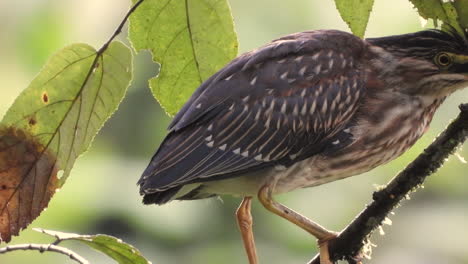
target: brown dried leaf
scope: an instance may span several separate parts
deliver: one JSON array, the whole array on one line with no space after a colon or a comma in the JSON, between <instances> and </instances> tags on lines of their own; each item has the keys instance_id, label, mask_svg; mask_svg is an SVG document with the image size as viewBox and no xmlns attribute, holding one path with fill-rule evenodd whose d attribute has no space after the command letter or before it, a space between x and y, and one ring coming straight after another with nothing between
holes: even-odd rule
<instances>
[{"instance_id":1,"label":"brown dried leaf","mask_svg":"<svg viewBox=\"0 0 468 264\"><path fill-rule=\"evenodd\" d=\"M9 242L11 237L18 234L20 230L30 224L42 211L47 205L58 186L57 175L58 169L56 165L56 158L52 155L32 137L21 130L10 128L0 128L0 228L1 240Z\"/></svg>"}]
</instances>

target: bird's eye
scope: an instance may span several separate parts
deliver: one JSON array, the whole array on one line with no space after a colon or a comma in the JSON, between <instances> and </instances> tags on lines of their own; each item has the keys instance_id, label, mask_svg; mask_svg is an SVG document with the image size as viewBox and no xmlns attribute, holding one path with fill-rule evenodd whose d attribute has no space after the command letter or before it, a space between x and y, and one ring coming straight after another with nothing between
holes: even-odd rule
<instances>
[{"instance_id":1,"label":"bird's eye","mask_svg":"<svg viewBox=\"0 0 468 264\"><path fill-rule=\"evenodd\" d=\"M446 67L452 64L453 61L452 58L449 54L445 53L438 53L435 58L435 62L438 66L442 67Z\"/></svg>"}]
</instances>

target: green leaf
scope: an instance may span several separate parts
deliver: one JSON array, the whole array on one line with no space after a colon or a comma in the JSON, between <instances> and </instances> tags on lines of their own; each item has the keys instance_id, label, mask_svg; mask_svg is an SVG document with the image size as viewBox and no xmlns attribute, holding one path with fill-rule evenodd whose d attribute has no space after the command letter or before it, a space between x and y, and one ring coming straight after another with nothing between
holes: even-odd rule
<instances>
[{"instance_id":1,"label":"green leaf","mask_svg":"<svg viewBox=\"0 0 468 264\"><path fill-rule=\"evenodd\" d=\"M146 48L152 52L153 59L161 64L159 76L150 80L150 86L154 95L168 114L172 115L176 113L199 85L236 56L238 47L237 39L229 6L227 0L205 0L201 1L175 0L146 0L130 18L129 37L136 52Z\"/></svg>"},{"instance_id":2,"label":"green leaf","mask_svg":"<svg viewBox=\"0 0 468 264\"><path fill-rule=\"evenodd\" d=\"M458 0L452 3L457 11L458 15L458 18L460 26L466 30L468 27L468 0Z\"/></svg>"},{"instance_id":3,"label":"green leaf","mask_svg":"<svg viewBox=\"0 0 468 264\"><path fill-rule=\"evenodd\" d=\"M336 6L342 18L348 25L351 30L356 36L363 37L368 23L369 17L373 7L374 0L335 0Z\"/></svg>"},{"instance_id":4,"label":"green leaf","mask_svg":"<svg viewBox=\"0 0 468 264\"><path fill-rule=\"evenodd\" d=\"M444 21L448 21L448 17L447 16L440 0L410 0L416 8L418 11L419 15L425 19L431 19Z\"/></svg>"},{"instance_id":5,"label":"green leaf","mask_svg":"<svg viewBox=\"0 0 468 264\"><path fill-rule=\"evenodd\" d=\"M439 0L410 0L418 11L419 15L425 19L433 19L436 26L438 25L438 21L444 22L442 26L444 28L448 27L458 32L461 37L465 35L460 22L466 20L466 18L459 18L458 11L465 12L462 14L466 14L466 11L461 11L467 9L468 7L467 3L457 3ZM466 28L467 25L464 26Z\"/></svg>"},{"instance_id":6,"label":"green leaf","mask_svg":"<svg viewBox=\"0 0 468 264\"><path fill-rule=\"evenodd\" d=\"M106 235L81 235L77 234L60 232L56 231L34 228L34 230L54 237L58 240L63 241L68 240L72 240L81 242L93 248L94 249L103 253L115 260L120 264L150 264L151 262L145 259L138 250L131 245L123 242L119 239L112 236Z\"/></svg>"},{"instance_id":7,"label":"green leaf","mask_svg":"<svg viewBox=\"0 0 468 264\"><path fill-rule=\"evenodd\" d=\"M69 174L77 157L87 150L96 134L121 102L131 79L132 69L132 59L130 50L120 42L112 42L103 53L97 53L95 49L85 44L74 44L60 51L51 58L37 76L15 101L4 117L0 125L0 233L2 240L9 241L12 235L17 235L20 229L24 228L42 212L57 189L62 186ZM57 174L63 170L61 177Z\"/></svg>"},{"instance_id":8,"label":"green leaf","mask_svg":"<svg viewBox=\"0 0 468 264\"><path fill-rule=\"evenodd\" d=\"M113 42L103 54L98 57L96 67L91 68L97 55L95 49L85 44L75 44L65 48L52 57L26 90L22 92L7 112L1 123L5 126L20 129L35 137L43 146L57 156L57 165L63 171L62 184L68 175L76 158L88 149L95 135L121 102L130 83L132 70L132 59L130 50L120 42Z\"/></svg>"}]
</instances>

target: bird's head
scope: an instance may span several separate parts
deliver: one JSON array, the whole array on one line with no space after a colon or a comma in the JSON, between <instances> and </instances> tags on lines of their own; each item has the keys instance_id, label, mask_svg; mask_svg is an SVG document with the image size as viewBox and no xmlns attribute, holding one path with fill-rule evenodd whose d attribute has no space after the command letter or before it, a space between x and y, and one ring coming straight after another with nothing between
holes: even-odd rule
<instances>
[{"instance_id":1,"label":"bird's head","mask_svg":"<svg viewBox=\"0 0 468 264\"><path fill-rule=\"evenodd\" d=\"M374 62L382 71L382 77L385 81L390 83L405 93L415 95L446 96L461 88L468 87L468 31L464 37L455 33L436 30L427 30L414 33L387 37L367 39L376 55Z\"/></svg>"}]
</instances>

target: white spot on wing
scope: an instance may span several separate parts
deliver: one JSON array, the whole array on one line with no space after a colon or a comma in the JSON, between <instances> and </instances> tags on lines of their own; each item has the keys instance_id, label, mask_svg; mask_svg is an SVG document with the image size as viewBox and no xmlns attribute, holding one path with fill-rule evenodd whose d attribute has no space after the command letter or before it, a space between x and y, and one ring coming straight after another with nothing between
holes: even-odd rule
<instances>
[{"instance_id":1,"label":"white spot on wing","mask_svg":"<svg viewBox=\"0 0 468 264\"><path fill-rule=\"evenodd\" d=\"M314 130L317 131L321 128L321 124L318 120L317 117L314 122Z\"/></svg>"},{"instance_id":2,"label":"white spot on wing","mask_svg":"<svg viewBox=\"0 0 468 264\"><path fill-rule=\"evenodd\" d=\"M278 130L280 129L281 125L281 116L279 116L277 120L277 122L276 126Z\"/></svg>"},{"instance_id":3,"label":"white spot on wing","mask_svg":"<svg viewBox=\"0 0 468 264\"><path fill-rule=\"evenodd\" d=\"M340 143L340 140L336 140L331 143L334 145L336 145Z\"/></svg>"},{"instance_id":4,"label":"white spot on wing","mask_svg":"<svg viewBox=\"0 0 468 264\"><path fill-rule=\"evenodd\" d=\"M211 141L207 143L207 146L211 148L212 146L213 148L214 142L215 141Z\"/></svg>"},{"instance_id":5,"label":"white spot on wing","mask_svg":"<svg viewBox=\"0 0 468 264\"><path fill-rule=\"evenodd\" d=\"M336 105L336 100L333 100L330 108L331 111L335 111Z\"/></svg>"},{"instance_id":6,"label":"white spot on wing","mask_svg":"<svg viewBox=\"0 0 468 264\"><path fill-rule=\"evenodd\" d=\"M204 139L207 141L211 141L213 136L211 135L210 135Z\"/></svg>"},{"instance_id":7,"label":"white spot on wing","mask_svg":"<svg viewBox=\"0 0 468 264\"><path fill-rule=\"evenodd\" d=\"M317 90L320 95L323 91L323 86L324 85L320 84Z\"/></svg>"},{"instance_id":8,"label":"white spot on wing","mask_svg":"<svg viewBox=\"0 0 468 264\"><path fill-rule=\"evenodd\" d=\"M255 85L255 84L257 80L257 76L255 76L251 81L250 83L252 86Z\"/></svg>"},{"instance_id":9,"label":"white spot on wing","mask_svg":"<svg viewBox=\"0 0 468 264\"><path fill-rule=\"evenodd\" d=\"M262 161L262 155L260 154L254 157L254 159L258 161Z\"/></svg>"},{"instance_id":10,"label":"white spot on wing","mask_svg":"<svg viewBox=\"0 0 468 264\"><path fill-rule=\"evenodd\" d=\"M296 115L297 117L298 113L298 106L297 102L294 106L293 113L293 115Z\"/></svg>"},{"instance_id":11,"label":"white spot on wing","mask_svg":"<svg viewBox=\"0 0 468 264\"><path fill-rule=\"evenodd\" d=\"M296 62L301 62L301 61L303 58L303 56L300 56L296 58L295 59Z\"/></svg>"},{"instance_id":12,"label":"white spot on wing","mask_svg":"<svg viewBox=\"0 0 468 264\"><path fill-rule=\"evenodd\" d=\"M288 72L284 72L280 77L281 79L285 80L288 74Z\"/></svg>"},{"instance_id":13,"label":"white spot on wing","mask_svg":"<svg viewBox=\"0 0 468 264\"><path fill-rule=\"evenodd\" d=\"M319 74L321 71L321 64L318 64L314 69L315 74Z\"/></svg>"},{"instance_id":14,"label":"white spot on wing","mask_svg":"<svg viewBox=\"0 0 468 264\"><path fill-rule=\"evenodd\" d=\"M306 70L307 70L307 66L303 66L300 70L299 73L302 77L304 75Z\"/></svg>"},{"instance_id":15,"label":"white spot on wing","mask_svg":"<svg viewBox=\"0 0 468 264\"><path fill-rule=\"evenodd\" d=\"M196 105L196 108L199 109L201 108L201 103L200 103Z\"/></svg>"},{"instance_id":16,"label":"white spot on wing","mask_svg":"<svg viewBox=\"0 0 468 264\"><path fill-rule=\"evenodd\" d=\"M223 144L223 145L218 148L223 151L226 150L227 144Z\"/></svg>"},{"instance_id":17,"label":"white spot on wing","mask_svg":"<svg viewBox=\"0 0 468 264\"><path fill-rule=\"evenodd\" d=\"M234 76L232 75L231 75L226 78L224 79L227 81L228 81Z\"/></svg>"},{"instance_id":18,"label":"white spot on wing","mask_svg":"<svg viewBox=\"0 0 468 264\"><path fill-rule=\"evenodd\" d=\"M287 61L286 60L286 59L282 59L277 62L281 64Z\"/></svg>"},{"instance_id":19,"label":"white spot on wing","mask_svg":"<svg viewBox=\"0 0 468 264\"><path fill-rule=\"evenodd\" d=\"M301 111L301 115L306 115L307 111L307 101L305 101L302 107Z\"/></svg>"},{"instance_id":20,"label":"white spot on wing","mask_svg":"<svg viewBox=\"0 0 468 264\"><path fill-rule=\"evenodd\" d=\"M338 103L340 103L341 99L341 90L340 90L334 100Z\"/></svg>"},{"instance_id":21,"label":"white spot on wing","mask_svg":"<svg viewBox=\"0 0 468 264\"><path fill-rule=\"evenodd\" d=\"M207 129L209 131L211 131L213 127L213 124L210 124Z\"/></svg>"},{"instance_id":22,"label":"white spot on wing","mask_svg":"<svg viewBox=\"0 0 468 264\"><path fill-rule=\"evenodd\" d=\"M256 113L255 118L255 120L258 121L261 113L261 110L260 110Z\"/></svg>"},{"instance_id":23,"label":"white spot on wing","mask_svg":"<svg viewBox=\"0 0 468 264\"><path fill-rule=\"evenodd\" d=\"M278 171L282 171L286 170L286 167L283 165L275 165L274 169Z\"/></svg>"},{"instance_id":24,"label":"white spot on wing","mask_svg":"<svg viewBox=\"0 0 468 264\"><path fill-rule=\"evenodd\" d=\"M250 96L248 95L243 98L242 99L243 102L247 102L249 100Z\"/></svg>"},{"instance_id":25,"label":"white spot on wing","mask_svg":"<svg viewBox=\"0 0 468 264\"><path fill-rule=\"evenodd\" d=\"M271 115L268 115L268 118L266 122L265 123L265 127L268 128L269 128L270 123L271 121L271 117L272 119Z\"/></svg>"},{"instance_id":26,"label":"white spot on wing","mask_svg":"<svg viewBox=\"0 0 468 264\"><path fill-rule=\"evenodd\" d=\"M357 90L355 94L355 99L356 101L359 97L360 95L360 90Z\"/></svg>"},{"instance_id":27,"label":"white spot on wing","mask_svg":"<svg viewBox=\"0 0 468 264\"><path fill-rule=\"evenodd\" d=\"M240 154L240 148L238 148L234 150L233 153L236 154Z\"/></svg>"},{"instance_id":28,"label":"white spot on wing","mask_svg":"<svg viewBox=\"0 0 468 264\"><path fill-rule=\"evenodd\" d=\"M274 100L272 100L272 101L269 108L268 112L271 114L273 111L276 101Z\"/></svg>"},{"instance_id":29,"label":"white spot on wing","mask_svg":"<svg viewBox=\"0 0 468 264\"><path fill-rule=\"evenodd\" d=\"M280 110L281 112L281 113L285 114L286 112L286 105L287 107L286 102L285 100L282 105Z\"/></svg>"},{"instance_id":30,"label":"white spot on wing","mask_svg":"<svg viewBox=\"0 0 468 264\"><path fill-rule=\"evenodd\" d=\"M313 100L313 102L310 109L309 113L312 115L314 113L316 106L316 100Z\"/></svg>"},{"instance_id":31,"label":"white spot on wing","mask_svg":"<svg viewBox=\"0 0 468 264\"><path fill-rule=\"evenodd\" d=\"M324 102L322 106L322 107L321 111L323 115L324 114L326 113L328 108L328 104L327 100L324 100Z\"/></svg>"},{"instance_id":32,"label":"white spot on wing","mask_svg":"<svg viewBox=\"0 0 468 264\"><path fill-rule=\"evenodd\" d=\"M242 153L241 156L246 157L248 157L249 151L246 151Z\"/></svg>"},{"instance_id":33,"label":"white spot on wing","mask_svg":"<svg viewBox=\"0 0 468 264\"><path fill-rule=\"evenodd\" d=\"M320 52L317 53L312 56L312 60L317 60L320 55Z\"/></svg>"},{"instance_id":34,"label":"white spot on wing","mask_svg":"<svg viewBox=\"0 0 468 264\"><path fill-rule=\"evenodd\" d=\"M298 119L298 124L299 122L298 127L298 129L301 130L302 130L302 129L304 126L303 120L302 119Z\"/></svg>"}]
</instances>

